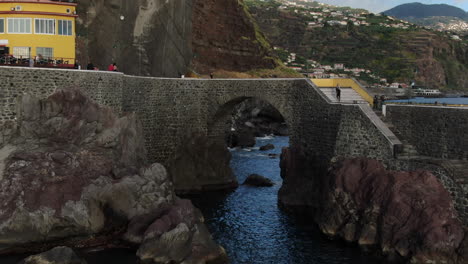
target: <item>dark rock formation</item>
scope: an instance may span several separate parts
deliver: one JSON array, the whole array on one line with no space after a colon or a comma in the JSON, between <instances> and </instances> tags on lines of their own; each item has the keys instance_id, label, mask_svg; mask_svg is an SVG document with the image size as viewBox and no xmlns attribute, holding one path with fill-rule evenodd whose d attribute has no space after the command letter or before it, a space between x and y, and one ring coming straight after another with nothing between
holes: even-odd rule
<instances>
[{"instance_id":1,"label":"dark rock formation","mask_svg":"<svg viewBox=\"0 0 468 264\"><path fill-rule=\"evenodd\" d=\"M79 19L77 20L78 50L77 58L83 63L91 61L97 66L104 70L111 62L116 62L120 70L128 74L157 76L178 77L179 73L185 73L192 59L191 39L192 25L192 0L138 0L134 1L116 0L80 0L78 6Z\"/></svg>"},{"instance_id":2,"label":"dark rock formation","mask_svg":"<svg viewBox=\"0 0 468 264\"><path fill-rule=\"evenodd\" d=\"M232 148L235 147L246 148L255 146L256 142L255 135L253 130L249 128L243 128L238 130L232 131L228 133L226 137L227 145Z\"/></svg>"},{"instance_id":3,"label":"dark rock formation","mask_svg":"<svg viewBox=\"0 0 468 264\"><path fill-rule=\"evenodd\" d=\"M101 107L91 101L78 90L69 89L58 91L45 100L39 100L27 95L22 96L19 111L19 120L16 128L7 141L0 146L0 228L0 253L42 251L58 245L77 247L106 246L110 243L119 243L123 234L137 229L144 232L153 224L173 211L182 208L186 212L184 218L193 217L193 221L185 224L191 237L195 236L203 224L199 214L189 201L181 201L175 196L172 185L163 166L158 164L147 165L141 125L135 115L131 114L118 118L109 108ZM193 248L183 260L223 257L224 253L222 249L214 245L209 235L205 234L203 238L208 240L197 243L190 241L187 247ZM183 220L177 218L160 234L154 235L153 239L170 232ZM124 239L137 245L145 240L128 235ZM157 257L171 259L171 252L162 250L158 252Z\"/></svg>"},{"instance_id":4,"label":"dark rock formation","mask_svg":"<svg viewBox=\"0 0 468 264\"><path fill-rule=\"evenodd\" d=\"M263 176L256 174L252 174L248 176L244 182L243 185L247 185L259 187L270 187L274 185L274 183L269 179Z\"/></svg>"},{"instance_id":5,"label":"dark rock formation","mask_svg":"<svg viewBox=\"0 0 468 264\"><path fill-rule=\"evenodd\" d=\"M321 230L327 235L340 237L351 242L356 242L364 248L379 247L383 254L393 259L407 259L414 263L466 263L467 241L463 241L465 231L456 214L451 197L434 175L426 171L405 172L387 171L379 161L364 159L352 159L338 162L328 174L320 175L311 173L303 162L307 162L306 157L297 150L285 150L283 154L282 168L285 172L285 186L280 192L280 201L283 206L308 206ZM305 189L309 189L310 196L304 195ZM306 170L300 174L301 168ZM300 178L305 179L301 184Z\"/></svg>"},{"instance_id":6,"label":"dark rock formation","mask_svg":"<svg viewBox=\"0 0 468 264\"><path fill-rule=\"evenodd\" d=\"M201 134L195 134L185 138L179 148L176 150L174 155L167 163L169 173L177 193L194 193L206 190L216 190L236 188L238 185L237 180L233 174L230 164L231 154L227 149L223 142L214 141Z\"/></svg>"},{"instance_id":7,"label":"dark rock formation","mask_svg":"<svg viewBox=\"0 0 468 264\"><path fill-rule=\"evenodd\" d=\"M274 149L276 147L272 144L269 144L262 146L258 149L261 151L265 151Z\"/></svg>"},{"instance_id":8,"label":"dark rock formation","mask_svg":"<svg viewBox=\"0 0 468 264\"><path fill-rule=\"evenodd\" d=\"M203 73L209 73L221 69L231 71L246 71L261 68L266 68L270 69L279 66L273 57L270 46L260 31L256 28L255 24L242 0L226 0L222 1L212 0L193 0L192 37L192 44L194 55L192 63L193 68L198 72Z\"/></svg>"},{"instance_id":9,"label":"dark rock formation","mask_svg":"<svg viewBox=\"0 0 468 264\"><path fill-rule=\"evenodd\" d=\"M36 255L30 256L19 263L20 264L86 264L87 262L76 255L76 254L71 248L65 247L55 247L49 251Z\"/></svg>"},{"instance_id":10,"label":"dark rock formation","mask_svg":"<svg viewBox=\"0 0 468 264\"><path fill-rule=\"evenodd\" d=\"M221 255L225 254L222 248L220 248L210 239L205 239L210 237L209 233L205 226L202 224L203 218L199 210L194 207L189 200L178 200L173 207L166 211L153 222L144 233L141 234L142 244L137 253L142 263L180 263L184 261L188 263L199 263L201 260L203 264L217 259Z\"/></svg>"},{"instance_id":11,"label":"dark rock formation","mask_svg":"<svg viewBox=\"0 0 468 264\"><path fill-rule=\"evenodd\" d=\"M232 0L219 1L193 0L137 0L133 1L119 0L80 0L78 5L77 36L77 57L83 65L90 61L103 70L112 62L116 62L120 70L128 74L173 77L177 77L191 70L200 73L207 74L215 70L244 71L259 68L275 68L277 65L270 52L269 44L264 40L263 35L256 30L253 21L245 10L242 1Z\"/></svg>"}]
</instances>

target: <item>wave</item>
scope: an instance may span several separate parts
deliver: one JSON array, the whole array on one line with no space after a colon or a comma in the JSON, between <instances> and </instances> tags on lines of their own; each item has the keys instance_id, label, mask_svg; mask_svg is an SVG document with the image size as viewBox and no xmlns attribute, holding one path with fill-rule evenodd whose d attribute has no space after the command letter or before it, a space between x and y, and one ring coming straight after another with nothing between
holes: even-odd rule
<instances>
[{"instance_id":1,"label":"wave","mask_svg":"<svg viewBox=\"0 0 468 264\"><path fill-rule=\"evenodd\" d=\"M256 137L256 140L269 140L274 138L274 135L266 135L268 136L260 137Z\"/></svg>"}]
</instances>

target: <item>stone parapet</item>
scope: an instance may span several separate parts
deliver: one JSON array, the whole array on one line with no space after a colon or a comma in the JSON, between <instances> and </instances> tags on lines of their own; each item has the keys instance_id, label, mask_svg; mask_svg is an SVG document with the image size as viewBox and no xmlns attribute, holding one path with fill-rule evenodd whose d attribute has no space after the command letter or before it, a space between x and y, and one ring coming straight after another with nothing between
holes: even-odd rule
<instances>
[{"instance_id":1,"label":"stone parapet","mask_svg":"<svg viewBox=\"0 0 468 264\"><path fill-rule=\"evenodd\" d=\"M415 147L419 154L435 158L452 159L457 159L459 160L468 159L468 137L465 135L468 130L468 108L438 107L421 106L393 105L386 105L386 118L394 125L394 129L401 139L406 141Z\"/></svg>"}]
</instances>

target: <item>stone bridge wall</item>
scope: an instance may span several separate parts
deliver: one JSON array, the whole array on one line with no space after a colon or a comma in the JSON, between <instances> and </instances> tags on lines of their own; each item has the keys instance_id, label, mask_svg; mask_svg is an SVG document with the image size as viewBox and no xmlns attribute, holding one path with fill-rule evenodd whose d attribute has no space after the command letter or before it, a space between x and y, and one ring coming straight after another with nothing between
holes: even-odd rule
<instances>
[{"instance_id":1,"label":"stone bridge wall","mask_svg":"<svg viewBox=\"0 0 468 264\"><path fill-rule=\"evenodd\" d=\"M0 124L6 121L16 119L16 99L24 93L32 94L40 98L44 98L51 94L58 88L79 87L83 90L94 100L99 103L113 107L117 112L121 112L122 90L123 74L110 72L86 71L78 71L54 69L22 68L24 67L0 67Z\"/></svg>"},{"instance_id":2,"label":"stone bridge wall","mask_svg":"<svg viewBox=\"0 0 468 264\"><path fill-rule=\"evenodd\" d=\"M415 146L419 154L435 158L454 159L468 159L468 138L466 134L468 130L468 108L433 107L425 106L416 106L386 105L386 118L392 123L402 139Z\"/></svg>"},{"instance_id":3,"label":"stone bridge wall","mask_svg":"<svg viewBox=\"0 0 468 264\"><path fill-rule=\"evenodd\" d=\"M384 160L393 158L393 144L370 119L368 115L357 105L330 104L309 81L302 79L234 80L160 79L126 76L124 81L123 112L136 111L143 121L149 154L153 161L165 162L185 137L189 137L194 133L201 133L215 140L224 140L224 136L230 116L234 106L247 98L256 97L272 104L283 116L290 127L291 145L301 145L312 154L328 159L334 156L366 156Z\"/></svg>"},{"instance_id":4,"label":"stone bridge wall","mask_svg":"<svg viewBox=\"0 0 468 264\"><path fill-rule=\"evenodd\" d=\"M143 123L146 143L151 161L165 162L185 137L189 137L194 133L201 133L217 140L223 140L227 119L236 104L249 97L257 97L270 103L280 111L289 125L292 145L300 145L314 155L329 159L334 156L365 156L385 160L393 158L393 150L395 142L382 132L382 128L372 120L370 113L358 105L331 104L311 82L304 79L233 80L169 79L128 76L118 73L109 72L24 68L0 67L0 75L2 79L0 86L0 122L16 119L15 104L17 97L24 93L30 93L44 99L58 88L79 87L98 103L113 107L118 112L137 112Z\"/></svg>"}]
</instances>

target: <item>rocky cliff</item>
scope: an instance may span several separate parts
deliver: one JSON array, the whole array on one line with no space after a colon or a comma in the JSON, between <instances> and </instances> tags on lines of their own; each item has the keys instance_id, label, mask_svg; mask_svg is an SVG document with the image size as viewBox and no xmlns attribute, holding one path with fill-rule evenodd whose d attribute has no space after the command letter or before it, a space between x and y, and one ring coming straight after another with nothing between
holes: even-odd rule
<instances>
[{"instance_id":1,"label":"rocky cliff","mask_svg":"<svg viewBox=\"0 0 468 264\"><path fill-rule=\"evenodd\" d=\"M288 209L300 209L301 213L310 213L322 232L332 237L338 237L350 242L357 243L366 250L377 250L389 259L395 261L417 263L466 263L468 255L468 242L465 229L457 216L451 196L435 176L426 170L407 172L386 170L379 161L367 159L346 159L337 162L327 171L298 148L283 149L281 160L282 175L284 181L279 193L279 204Z\"/></svg>"},{"instance_id":2,"label":"rocky cliff","mask_svg":"<svg viewBox=\"0 0 468 264\"><path fill-rule=\"evenodd\" d=\"M221 69L231 71L246 71L259 68L265 68L269 69L278 66L270 50L269 44L254 22L242 0L194 0L193 19L192 45L194 54L193 69L198 72L205 73Z\"/></svg>"},{"instance_id":3,"label":"rocky cliff","mask_svg":"<svg viewBox=\"0 0 468 264\"><path fill-rule=\"evenodd\" d=\"M8 130L8 137L0 142L0 217L0 254L41 251L56 246L87 247L115 245L138 248L137 254L142 263L202 263L226 258L224 250L213 242L204 224L202 214L187 200L182 200L175 196L173 186L162 164L148 164L142 134L142 127L134 113L118 118L108 107L100 107L75 89L59 90L44 101L28 95L22 96L17 126L1 126L0 130Z\"/></svg>"},{"instance_id":4,"label":"rocky cliff","mask_svg":"<svg viewBox=\"0 0 468 264\"><path fill-rule=\"evenodd\" d=\"M121 71L129 74L140 75L174 77L192 71L202 74L206 74L216 70L243 71L260 68L273 68L277 66L275 60L271 58L269 46L257 29L248 14L242 1L234 0L210 1L196 0L138 0L134 1L116 0L79 0L78 11L79 17L77 25L78 45L78 58L83 65L90 61L101 69L115 61Z\"/></svg>"}]
</instances>

